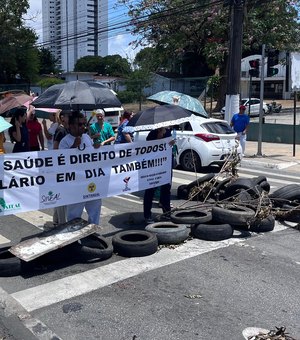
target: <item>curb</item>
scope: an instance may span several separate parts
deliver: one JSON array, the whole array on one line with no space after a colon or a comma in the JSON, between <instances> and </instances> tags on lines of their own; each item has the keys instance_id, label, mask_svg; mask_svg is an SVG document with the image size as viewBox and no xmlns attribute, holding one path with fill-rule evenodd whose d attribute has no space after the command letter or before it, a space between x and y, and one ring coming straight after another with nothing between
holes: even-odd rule
<instances>
[{"instance_id":1,"label":"curb","mask_svg":"<svg viewBox=\"0 0 300 340\"><path fill-rule=\"evenodd\" d=\"M0 316L2 323L9 331L11 335L17 339L30 340L39 340L52 339L63 340L54 333L43 323L39 320L31 316L24 308L21 304L0 287Z\"/></svg>"},{"instance_id":2,"label":"curb","mask_svg":"<svg viewBox=\"0 0 300 340\"><path fill-rule=\"evenodd\" d=\"M243 166L245 166L251 168L261 168L272 169L276 169L280 170L285 169L298 164L297 162L282 161L277 163L265 161L264 162L252 160L244 159L242 159L241 164Z\"/></svg>"}]
</instances>

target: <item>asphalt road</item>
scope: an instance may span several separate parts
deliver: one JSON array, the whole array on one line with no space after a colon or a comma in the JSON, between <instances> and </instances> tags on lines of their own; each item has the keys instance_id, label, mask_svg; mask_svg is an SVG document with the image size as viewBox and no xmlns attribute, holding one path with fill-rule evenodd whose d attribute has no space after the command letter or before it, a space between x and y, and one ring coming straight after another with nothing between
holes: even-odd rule
<instances>
[{"instance_id":1,"label":"asphalt road","mask_svg":"<svg viewBox=\"0 0 300 340\"><path fill-rule=\"evenodd\" d=\"M31 333L38 339L94 339L109 340L134 339L139 340L210 339L223 340L242 339L243 328L254 326L269 329L283 325L296 339L300 339L300 301L299 288L300 272L299 231L285 225L277 224L274 232L262 234L235 232L234 237L229 240L218 242L211 242L194 239L175 247L164 247L151 256L139 258L125 258L114 254L111 258L102 262L80 263L64 263L63 258L59 265L50 267L44 266L26 274L16 271L14 275L0 276L2 315L6 316L9 309L14 311L9 332L18 339L29 339ZM127 229L144 229L142 214L142 193L104 199L102 213L102 234L110 239L115 232ZM52 219L52 210L47 210L2 217L0 222L1 234L14 242L40 232L44 222ZM277 171L268 172L264 169L243 168L239 171L241 176L251 177L263 174L267 176L273 191L279 186L296 182L295 173L290 177ZM194 178L194 174L175 170L173 178L172 196L174 205L179 206L185 202L175 198L178 185L191 182ZM22 315L23 332L17 320ZM155 203L154 212L160 214L160 210ZM19 332L15 334L13 330L18 328Z\"/></svg>"}]
</instances>

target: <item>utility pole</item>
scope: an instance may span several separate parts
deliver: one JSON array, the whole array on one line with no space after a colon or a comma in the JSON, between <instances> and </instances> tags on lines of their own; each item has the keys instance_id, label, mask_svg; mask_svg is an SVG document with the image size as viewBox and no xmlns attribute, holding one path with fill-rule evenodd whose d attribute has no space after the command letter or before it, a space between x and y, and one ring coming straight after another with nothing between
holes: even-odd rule
<instances>
[{"instance_id":1,"label":"utility pole","mask_svg":"<svg viewBox=\"0 0 300 340\"><path fill-rule=\"evenodd\" d=\"M243 24L244 0L230 0L231 10L231 18L230 41L230 47L228 59L227 89L225 109L225 120L230 122L233 114L239 112L239 100L241 72L242 46ZM229 3L229 1L225 1L225 4Z\"/></svg>"},{"instance_id":2,"label":"utility pole","mask_svg":"<svg viewBox=\"0 0 300 340\"><path fill-rule=\"evenodd\" d=\"M263 112L263 107L264 91L264 87L265 59L265 44L263 44L262 47L261 67L260 77L260 100L259 119L258 139L258 147L257 156L262 156L262 132Z\"/></svg>"}]
</instances>

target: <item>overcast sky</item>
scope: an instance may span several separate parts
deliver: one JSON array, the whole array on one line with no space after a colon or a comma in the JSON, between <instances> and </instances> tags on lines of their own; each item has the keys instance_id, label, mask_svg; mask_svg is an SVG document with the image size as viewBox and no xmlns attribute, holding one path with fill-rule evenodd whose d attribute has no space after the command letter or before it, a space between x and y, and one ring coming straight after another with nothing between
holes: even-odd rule
<instances>
[{"instance_id":1,"label":"overcast sky","mask_svg":"<svg viewBox=\"0 0 300 340\"><path fill-rule=\"evenodd\" d=\"M136 53L128 44L134 38L129 34L119 34L117 35L115 34L109 38L108 43L108 51L110 55L114 54L118 54L124 57L129 59L129 61L132 61ZM30 17L34 16L36 17L35 22L30 21L30 26L35 29L40 38L40 42L42 42L42 0L29 0L30 8L28 12ZM113 12L116 13L116 11Z\"/></svg>"}]
</instances>

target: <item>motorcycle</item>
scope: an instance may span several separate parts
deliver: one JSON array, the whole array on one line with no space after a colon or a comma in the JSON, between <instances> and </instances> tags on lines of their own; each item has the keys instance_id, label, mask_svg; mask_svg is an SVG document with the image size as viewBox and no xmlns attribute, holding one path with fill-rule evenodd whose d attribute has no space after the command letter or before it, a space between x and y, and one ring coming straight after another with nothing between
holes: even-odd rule
<instances>
[{"instance_id":1,"label":"motorcycle","mask_svg":"<svg viewBox=\"0 0 300 340\"><path fill-rule=\"evenodd\" d=\"M282 105L280 104L278 104L274 101L269 104L267 104L268 108L267 114L278 113L281 111L282 107Z\"/></svg>"}]
</instances>

